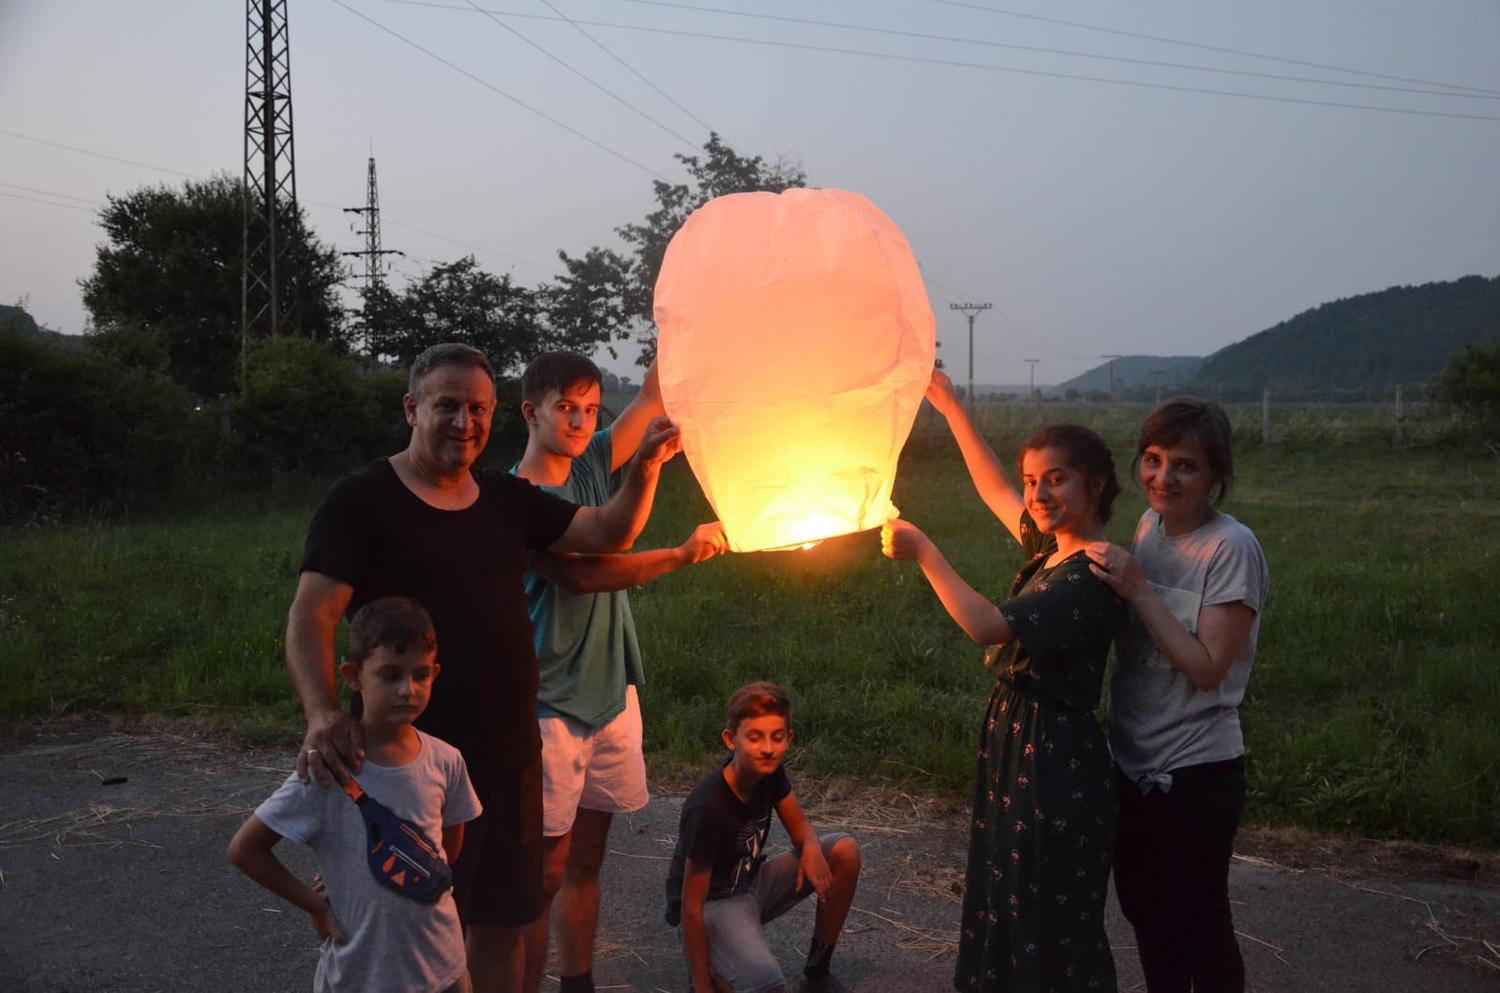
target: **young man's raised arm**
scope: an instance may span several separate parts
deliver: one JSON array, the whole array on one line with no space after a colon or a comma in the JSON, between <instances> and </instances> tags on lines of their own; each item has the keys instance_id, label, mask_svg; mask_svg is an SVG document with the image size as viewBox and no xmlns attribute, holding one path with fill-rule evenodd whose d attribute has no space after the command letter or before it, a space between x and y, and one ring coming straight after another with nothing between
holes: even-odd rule
<instances>
[{"instance_id":1,"label":"young man's raised arm","mask_svg":"<svg viewBox=\"0 0 1500 993\"><path fill-rule=\"evenodd\" d=\"M547 550L553 552L579 552L610 553L628 550L644 527L649 516L662 466L681 450L678 429L665 418L657 418L647 430L634 457L631 461L619 490L601 507L584 506L578 509L565 532Z\"/></svg>"},{"instance_id":2,"label":"young man's raised arm","mask_svg":"<svg viewBox=\"0 0 1500 993\"><path fill-rule=\"evenodd\" d=\"M617 470L635 454L647 429L656 418L664 415L664 407L660 392L656 361L647 370L642 388L610 426L610 433L612 449L610 471Z\"/></svg>"},{"instance_id":3,"label":"young man's raised arm","mask_svg":"<svg viewBox=\"0 0 1500 993\"><path fill-rule=\"evenodd\" d=\"M364 756L364 737L357 723L339 708L335 680L334 636L339 623L352 598L353 587L333 577L310 571L302 572L289 614L285 642L288 673L305 711L307 731L296 761L297 776L305 783L311 773L323 787L331 784L329 770L342 781L352 772L358 772ZM309 761L316 754L319 761Z\"/></svg>"}]
</instances>

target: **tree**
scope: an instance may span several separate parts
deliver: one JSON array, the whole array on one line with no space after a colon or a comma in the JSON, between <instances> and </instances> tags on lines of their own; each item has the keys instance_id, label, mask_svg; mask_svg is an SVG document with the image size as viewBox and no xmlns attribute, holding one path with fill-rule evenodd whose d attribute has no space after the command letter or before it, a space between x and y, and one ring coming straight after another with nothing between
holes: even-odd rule
<instances>
[{"instance_id":1,"label":"tree","mask_svg":"<svg viewBox=\"0 0 1500 993\"><path fill-rule=\"evenodd\" d=\"M485 352L498 376L523 366L529 359L558 342L543 319L538 290L514 283L509 275L496 276L481 269L472 255L454 262L433 267L423 278L405 288L390 304L394 312L368 330L370 355L408 366L426 347L443 342L463 342Z\"/></svg>"},{"instance_id":2,"label":"tree","mask_svg":"<svg viewBox=\"0 0 1500 993\"><path fill-rule=\"evenodd\" d=\"M221 174L207 180L188 180L180 190L165 186L143 188L119 197L111 195L99 218L109 241L98 247L94 273L79 284L94 323L90 345L126 363L158 368L196 394L207 396L235 389L240 345L243 199L241 181ZM314 239L300 210L286 217L280 234L287 240L279 286L294 295L299 335L340 345L344 343L344 317L335 290L344 273L337 252Z\"/></svg>"},{"instance_id":3,"label":"tree","mask_svg":"<svg viewBox=\"0 0 1500 993\"><path fill-rule=\"evenodd\" d=\"M800 167L780 160L769 165L761 156L744 157L712 132L701 156L676 154L690 176L689 183L673 184L657 180L652 183L657 206L641 223L623 225L615 231L630 248L628 255L596 247L577 258L558 252L569 273L561 280L559 294L565 308L559 320L597 341L622 340L635 337L642 347L639 363L647 366L655 356L655 328L653 318L654 287L668 243L692 212L713 198L734 193L764 191L777 193L806 185L806 175Z\"/></svg>"},{"instance_id":4,"label":"tree","mask_svg":"<svg viewBox=\"0 0 1500 993\"><path fill-rule=\"evenodd\" d=\"M1500 342L1480 345L1466 345L1463 352L1451 361L1439 378L1435 391L1437 397L1478 427L1489 441L1500 440Z\"/></svg>"}]
</instances>

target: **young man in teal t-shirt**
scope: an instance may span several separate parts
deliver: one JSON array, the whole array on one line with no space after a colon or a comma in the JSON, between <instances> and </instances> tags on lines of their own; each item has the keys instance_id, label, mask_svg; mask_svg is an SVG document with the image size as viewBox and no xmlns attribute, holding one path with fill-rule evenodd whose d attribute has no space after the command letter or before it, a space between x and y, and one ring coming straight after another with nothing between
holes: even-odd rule
<instances>
[{"instance_id":1,"label":"young man in teal t-shirt","mask_svg":"<svg viewBox=\"0 0 1500 993\"><path fill-rule=\"evenodd\" d=\"M625 590L686 565L704 561L727 547L721 525L700 525L681 546L629 554L599 555L534 554L525 579L539 669L538 717L543 747L544 889L549 905L557 897L561 993L593 993L591 961L599 907L598 876L613 815L641 809L649 799L642 750L642 723L636 687L643 682L640 651ZM650 423L664 413L653 364L639 393L607 430L596 431L603 377L591 359L573 353L551 352L535 358L522 375L522 413L528 427L528 447L512 473L583 506L603 505L620 482L619 472L633 455ZM527 936L525 990L535 993L546 956L550 913L544 913ZM641 503L648 514L654 492Z\"/></svg>"}]
</instances>

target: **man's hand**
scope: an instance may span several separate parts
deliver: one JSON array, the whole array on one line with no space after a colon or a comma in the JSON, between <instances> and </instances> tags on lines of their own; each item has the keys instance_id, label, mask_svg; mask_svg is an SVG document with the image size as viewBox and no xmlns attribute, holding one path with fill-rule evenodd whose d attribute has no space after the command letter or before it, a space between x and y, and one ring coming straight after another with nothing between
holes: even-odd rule
<instances>
[{"instance_id":1,"label":"man's hand","mask_svg":"<svg viewBox=\"0 0 1500 993\"><path fill-rule=\"evenodd\" d=\"M887 557L896 561L918 561L920 555L925 548L931 545L931 541L919 528L907 521L894 517L881 528L881 551Z\"/></svg>"},{"instance_id":2,"label":"man's hand","mask_svg":"<svg viewBox=\"0 0 1500 993\"><path fill-rule=\"evenodd\" d=\"M658 469L681 451L680 431L666 416L655 418L644 433L635 457L641 468Z\"/></svg>"},{"instance_id":3,"label":"man's hand","mask_svg":"<svg viewBox=\"0 0 1500 993\"><path fill-rule=\"evenodd\" d=\"M805 878L812 886L820 903L825 900L832 882L831 872L821 850L821 844L815 836L804 844L799 858L796 885L800 892Z\"/></svg>"},{"instance_id":4,"label":"man's hand","mask_svg":"<svg viewBox=\"0 0 1500 993\"><path fill-rule=\"evenodd\" d=\"M1119 546L1107 542L1099 541L1085 545L1086 554L1090 560L1090 571L1127 602L1133 602L1143 591L1145 580L1138 562L1130 552Z\"/></svg>"},{"instance_id":5,"label":"man's hand","mask_svg":"<svg viewBox=\"0 0 1500 993\"><path fill-rule=\"evenodd\" d=\"M310 922L315 932L320 939L332 938L339 946L347 943L347 938L344 933L330 906L325 899L321 900L318 909L309 912Z\"/></svg>"},{"instance_id":6,"label":"man's hand","mask_svg":"<svg viewBox=\"0 0 1500 993\"><path fill-rule=\"evenodd\" d=\"M683 557L684 563L690 565L700 563L727 550L727 541L722 524L716 521L698 526L689 537L678 549L679 554Z\"/></svg>"},{"instance_id":7,"label":"man's hand","mask_svg":"<svg viewBox=\"0 0 1500 993\"><path fill-rule=\"evenodd\" d=\"M312 777L323 787L345 782L360 769L365 755L363 733L360 726L341 710L329 709L320 712L310 723L296 762L296 772L299 780L306 785Z\"/></svg>"},{"instance_id":8,"label":"man's hand","mask_svg":"<svg viewBox=\"0 0 1500 993\"><path fill-rule=\"evenodd\" d=\"M925 392L925 396L935 409L946 417L951 411L960 407L951 379L940 369L934 369L930 382Z\"/></svg>"}]
</instances>

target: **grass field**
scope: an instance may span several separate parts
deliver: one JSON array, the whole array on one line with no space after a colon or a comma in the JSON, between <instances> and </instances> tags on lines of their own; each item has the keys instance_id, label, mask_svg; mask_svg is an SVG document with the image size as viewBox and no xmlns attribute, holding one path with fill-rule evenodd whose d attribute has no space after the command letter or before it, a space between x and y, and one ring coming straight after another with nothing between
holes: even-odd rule
<instances>
[{"instance_id":1,"label":"grass field","mask_svg":"<svg viewBox=\"0 0 1500 993\"><path fill-rule=\"evenodd\" d=\"M1240 446L1238 485L1226 509L1256 530L1271 562L1272 590L1244 719L1250 751L1250 821L1500 848L1500 461L1450 448L1393 450L1353 414L1344 427ZM978 655L947 617L916 568L885 561L869 533L826 542L810 551L728 556L666 578L631 594L646 659L647 747L655 755L698 764L710 752L727 692L753 678L786 683L797 701L794 768L965 794L988 682ZM172 520L0 533L0 712L18 716L92 710L194 714L258 737L295 742L301 719L280 663L280 641L306 524L320 489L316 487ZM1019 549L978 502L951 441L924 416L904 457L894 499L905 515L923 526L974 586L1000 597L1020 563ZM677 542L710 512L681 461L668 468L655 514L639 548ZM1140 412L1099 407L1062 413L1095 424L1116 448L1122 470ZM1035 421L1032 408L1005 404L982 414L997 447L1008 453ZM1111 528L1116 541L1128 538L1143 501L1128 484Z\"/></svg>"}]
</instances>

